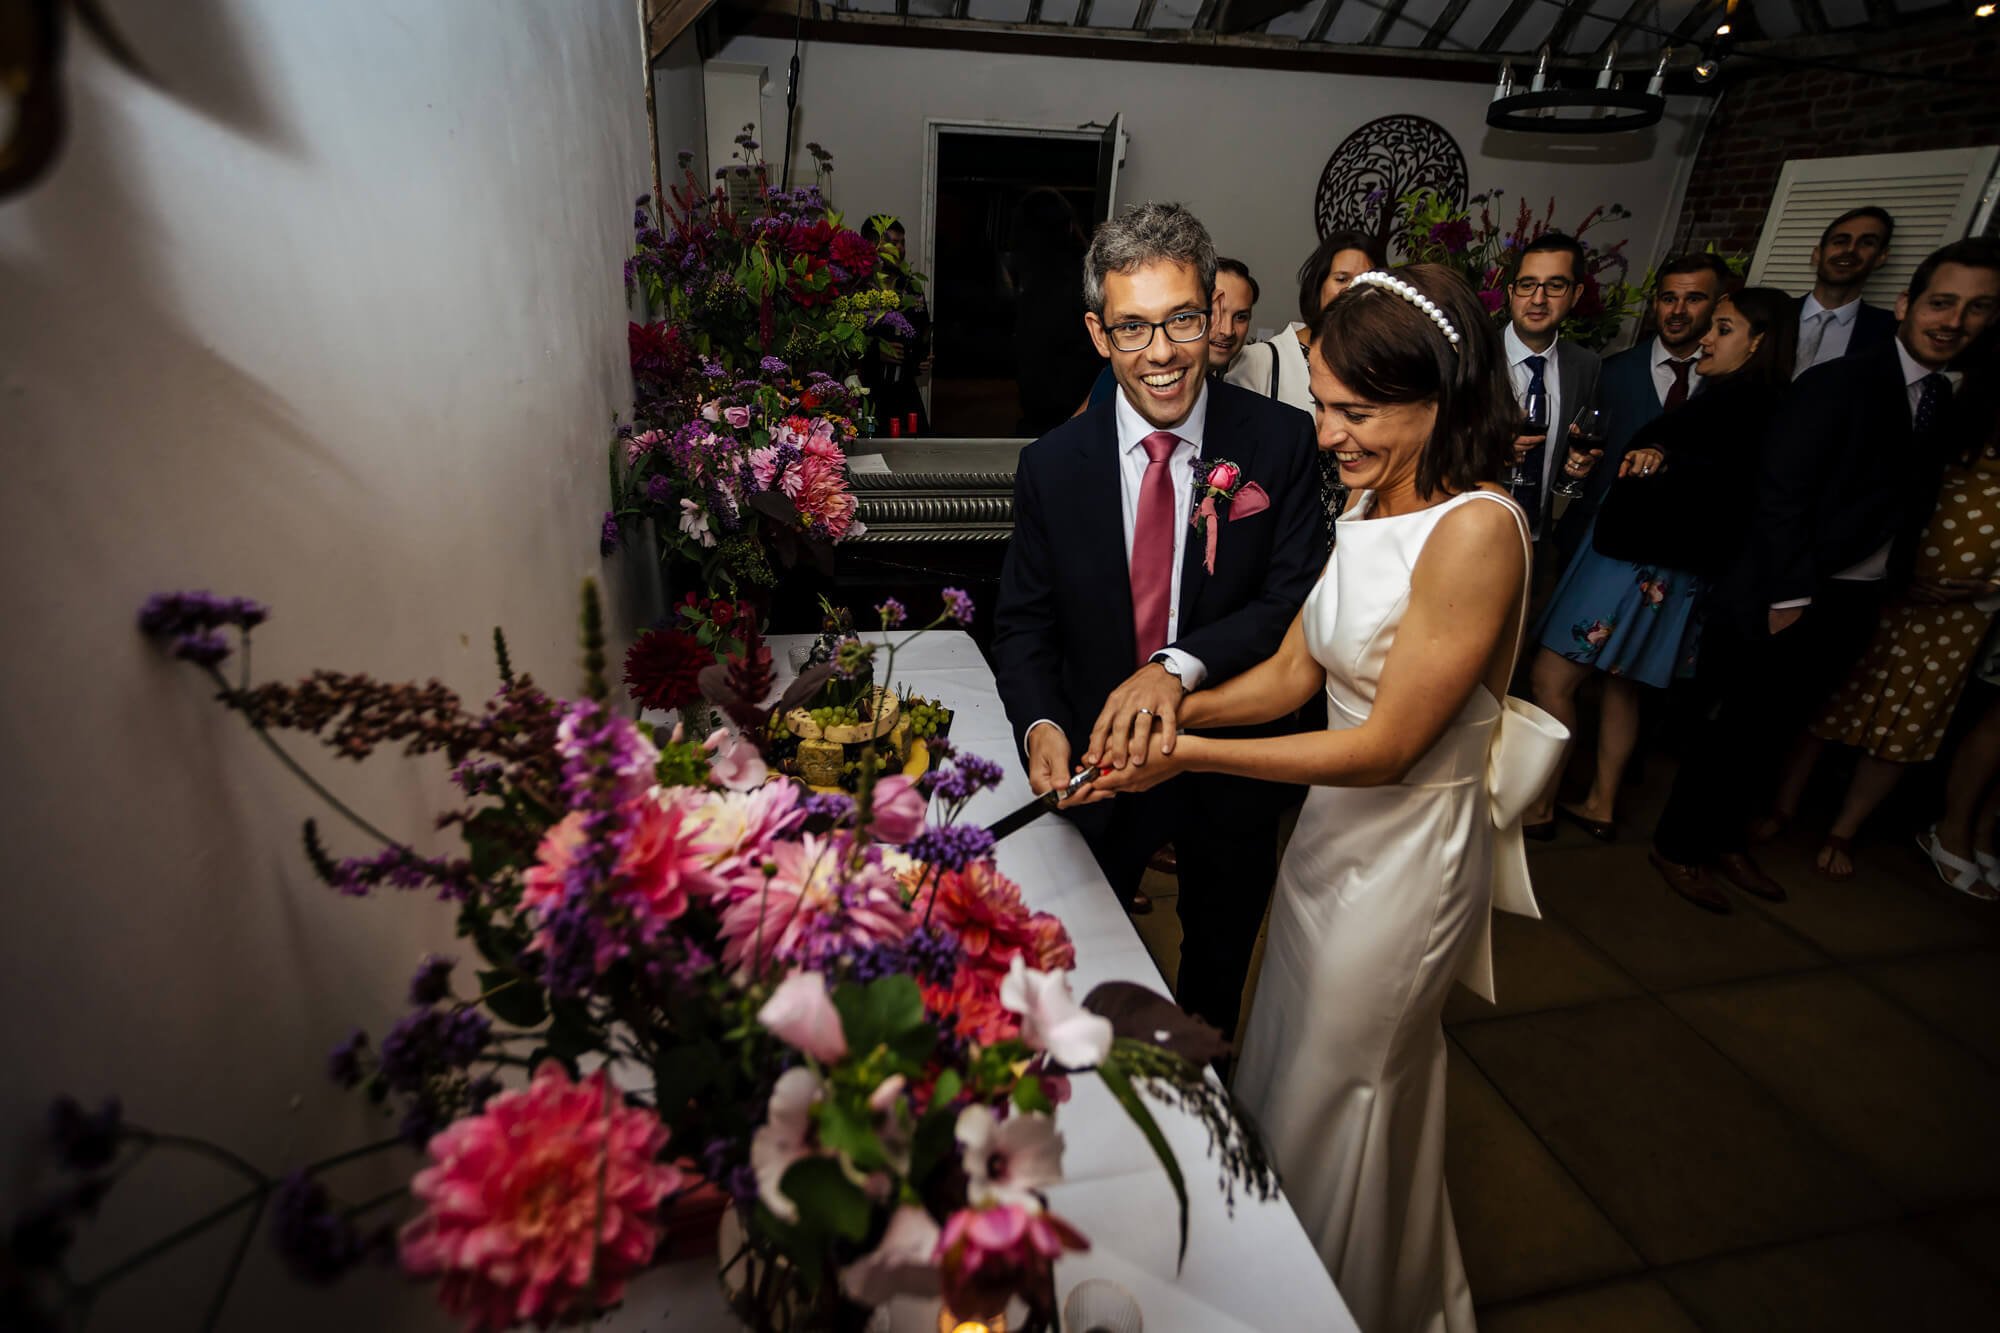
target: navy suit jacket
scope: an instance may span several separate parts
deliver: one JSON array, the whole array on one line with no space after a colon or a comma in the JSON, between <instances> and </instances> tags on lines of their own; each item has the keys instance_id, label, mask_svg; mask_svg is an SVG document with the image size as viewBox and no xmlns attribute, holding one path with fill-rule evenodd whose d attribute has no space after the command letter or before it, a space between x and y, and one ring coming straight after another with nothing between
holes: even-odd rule
<instances>
[{"instance_id":1,"label":"navy suit jacket","mask_svg":"<svg viewBox=\"0 0 2000 1333\"><path fill-rule=\"evenodd\" d=\"M1122 518L1115 401L1105 401L1057 427L1022 450L1015 476L1014 532L1005 555L996 610L993 653L998 689L1019 744L1032 723L1046 717L1061 726L1079 753L1108 695L1139 667ZM1202 457L1235 461L1271 498L1267 510L1243 517L1220 515L1214 574L1205 571L1202 536L1186 531L1175 646L1203 662L1207 685L1219 684L1274 655L1320 572L1318 483L1312 421L1294 408L1211 378Z\"/></svg>"},{"instance_id":2,"label":"navy suit jacket","mask_svg":"<svg viewBox=\"0 0 2000 1333\"><path fill-rule=\"evenodd\" d=\"M1636 433L1662 414L1662 404L1650 376L1657 338L1649 337L1632 347L1603 360L1597 383L1598 406L1607 414L1607 433L1604 457L1590 475L1585 494L1568 508L1556 531L1557 550L1564 563L1573 555L1598 510ZM1701 381L1690 373L1690 392L1697 390Z\"/></svg>"}]
</instances>

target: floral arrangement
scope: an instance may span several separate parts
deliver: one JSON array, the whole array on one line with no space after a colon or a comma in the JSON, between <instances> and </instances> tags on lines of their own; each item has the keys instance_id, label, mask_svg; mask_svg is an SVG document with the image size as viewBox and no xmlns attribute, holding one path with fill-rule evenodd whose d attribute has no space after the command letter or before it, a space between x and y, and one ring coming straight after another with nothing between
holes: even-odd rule
<instances>
[{"instance_id":1,"label":"floral arrangement","mask_svg":"<svg viewBox=\"0 0 2000 1333\"><path fill-rule=\"evenodd\" d=\"M1137 986L1102 986L1080 1005L1066 980L1076 952L1060 921L1031 909L992 859L993 836L958 817L999 768L938 743L941 760L922 780L874 775L853 795L811 795L770 771L757 747L773 673L754 626L698 608L738 648L702 681L741 729L698 738L632 723L610 711L596 595L585 585L583 696L561 700L513 670L496 630L500 688L475 708L438 683L401 686L324 670L290 686L248 679L248 641L265 608L201 593L158 595L140 613L141 630L204 673L218 700L373 847L363 855L336 856L311 820L303 844L316 873L340 894L428 890L456 907L458 935L477 961L428 958L410 982L407 1010L376 1040L356 1029L331 1050L329 1074L382 1109L382 1141L272 1177L223 1149L127 1123L119 1106L58 1102L51 1129L69 1183L10 1230L0 1301L13 1326L61 1328L108 1283L218 1224L245 1225L233 1262L209 1308L212 1327L259 1219L298 1276L323 1283L370 1259L393 1259L471 1330L582 1324L617 1302L640 1271L678 1256L663 1238L705 1200L741 1236L721 1253L725 1290L754 1329L857 1328L867 1309L902 1291L939 1297L964 1314L991 1313L1016 1296L1045 1321L1053 1308L1052 1262L1089 1242L1044 1200L1063 1165L1055 1113L1076 1076L1099 1076L1159 1154L1187 1214L1183 1178L1141 1093L1191 1109L1208 1125L1226 1177L1268 1196L1274 1184L1261 1150L1200 1066L1221 1049L1218 1036ZM231 1161L246 1179L241 1197L94 1275L70 1271L70 1241L140 1155L178 1146ZM387 837L296 764L275 737L299 732L358 762L387 746L448 761L460 800L438 820L463 846L436 856ZM338 1198L337 1169L366 1152L419 1152L406 1189L351 1205Z\"/></svg>"},{"instance_id":2,"label":"floral arrangement","mask_svg":"<svg viewBox=\"0 0 2000 1333\"><path fill-rule=\"evenodd\" d=\"M1507 308L1505 285L1513 256L1543 232L1555 230L1556 205L1553 197L1539 218L1522 199L1510 229L1503 230L1493 211L1504 192L1496 189L1473 197L1463 207L1427 188L1403 195L1394 200L1393 238L1408 262L1444 263L1462 274L1490 313L1502 318ZM1580 294L1559 336L1598 351L1617 339L1625 320L1642 312L1646 286L1629 281L1624 239L1608 245L1595 244L1588 233L1603 224L1632 216L1621 205L1596 206L1574 227L1565 230L1585 247L1585 265Z\"/></svg>"},{"instance_id":3,"label":"floral arrangement","mask_svg":"<svg viewBox=\"0 0 2000 1333\"><path fill-rule=\"evenodd\" d=\"M658 317L628 328L636 397L633 422L618 429L611 460L611 509L605 514L603 544L607 553L650 518L665 561L694 566L699 586L714 593L770 588L781 567L808 551L823 560L830 546L862 532L845 476L845 449L868 418L867 393L849 373L874 336L914 333L900 307L914 280L892 248L864 238L827 207L820 183L789 191L773 189L748 130L737 137L739 161L717 169L724 184L705 192L694 178L687 153L662 217L655 218L649 196L637 200L635 253L624 266L628 294L640 293ZM831 156L814 144L815 171L823 182L833 169Z\"/></svg>"}]
</instances>

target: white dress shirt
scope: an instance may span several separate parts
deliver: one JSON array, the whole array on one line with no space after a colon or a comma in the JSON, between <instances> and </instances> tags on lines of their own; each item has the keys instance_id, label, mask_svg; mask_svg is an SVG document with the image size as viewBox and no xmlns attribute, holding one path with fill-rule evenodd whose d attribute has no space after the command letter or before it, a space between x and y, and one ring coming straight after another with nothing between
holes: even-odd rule
<instances>
[{"instance_id":1,"label":"white dress shirt","mask_svg":"<svg viewBox=\"0 0 2000 1333\"><path fill-rule=\"evenodd\" d=\"M1207 409L1207 386L1205 380L1195 403L1184 420L1171 431L1180 441L1167 462L1174 493L1176 545L1173 558L1166 635L1170 645L1177 636L1182 577L1193 512L1193 463L1201 456ZM1142 484L1151 461L1142 441L1156 429L1128 401L1121 385L1115 396L1115 416L1120 478L1120 514L1129 572ZM1199 687L1206 675L1205 663L1183 650L1170 647L1155 656L1167 658L1177 669L1182 684L1189 692ZM1023 734L1024 740L1040 725L1057 725L1053 719L1036 719Z\"/></svg>"},{"instance_id":2,"label":"white dress shirt","mask_svg":"<svg viewBox=\"0 0 2000 1333\"><path fill-rule=\"evenodd\" d=\"M1878 582L1886 578L1893 542L1893 538L1863 560L1833 575L1833 580L1847 582ZM1938 373L1916 361L1898 336L1894 341L1905 379L1907 399L1913 422L1921 398L1923 381L1932 373ZM1773 609L1786 609L1810 605L1811 598L1800 598L1770 604ZM1955 390L1960 378L1958 372L1942 372Z\"/></svg>"},{"instance_id":3,"label":"white dress shirt","mask_svg":"<svg viewBox=\"0 0 2000 1333\"><path fill-rule=\"evenodd\" d=\"M1810 365L1816 365L1842 357L1846 354L1862 303L1858 297L1843 305L1832 309L1822 339ZM1814 295L1808 294L1801 303L1800 334L1804 337L1810 320L1817 314L1828 309L1819 303ZM1809 367L1801 366L1800 371Z\"/></svg>"},{"instance_id":4,"label":"white dress shirt","mask_svg":"<svg viewBox=\"0 0 2000 1333\"><path fill-rule=\"evenodd\" d=\"M1503 336L1510 378L1517 402L1524 410L1533 372L1526 364L1527 357L1538 355L1544 357L1543 379L1548 402L1549 436L1542 461L1540 520L1546 521L1548 508L1547 501L1552 474L1559 458L1566 457L1566 449L1556 447L1563 442L1561 402L1558 374L1557 344L1554 340L1539 354L1522 342L1510 321ZM1532 535L1537 541L1542 534L1539 520Z\"/></svg>"},{"instance_id":5,"label":"white dress shirt","mask_svg":"<svg viewBox=\"0 0 2000 1333\"><path fill-rule=\"evenodd\" d=\"M1675 357L1656 339L1654 344L1655 353L1652 365L1652 380L1658 400L1664 406L1675 380L1672 367L1678 363L1687 366L1687 393L1691 396L1700 383L1695 374L1694 368L1700 358L1699 349L1685 357Z\"/></svg>"}]
</instances>

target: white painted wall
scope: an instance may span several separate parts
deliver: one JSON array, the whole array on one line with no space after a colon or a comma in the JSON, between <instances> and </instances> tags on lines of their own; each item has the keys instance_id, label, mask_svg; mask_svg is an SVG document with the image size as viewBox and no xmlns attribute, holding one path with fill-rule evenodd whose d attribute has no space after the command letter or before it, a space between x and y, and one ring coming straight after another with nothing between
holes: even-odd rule
<instances>
[{"instance_id":1,"label":"white painted wall","mask_svg":"<svg viewBox=\"0 0 2000 1333\"><path fill-rule=\"evenodd\" d=\"M795 142L818 141L835 154L834 201L852 217L891 210L916 229L922 201L926 118L1014 121L1069 128L1124 112L1130 145L1118 191L1120 202L1170 198L1188 204L1207 223L1220 250L1248 262L1266 292L1255 322L1276 327L1296 317L1294 274L1316 242L1312 204L1323 166L1346 135L1378 116L1407 112L1434 119L1452 133L1467 156L1472 191L1498 187L1542 206L1555 194L1561 224L1572 225L1595 204L1622 203L1637 215L1624 225L1639 270L1665 248L1708 103L1703 98L1673 98L1666 121L1640 134L1577 139L1497 133L1484 126L1489 86L1282 71L818 43L805 44ZM717 57L782 70L790 54L788 41L738 36ZM783 89L779 80L766 92L764 125L782 125ZM1608 227L1592 236L1608 243L1621 233ZM793 174L809 168L799 147Z\"/></svg>"},{"instance_id":2,"label":"white painted wall","mask_svg":"<svg viewBox=\"0 0 2000 1333\"><path fill-rule=\"evenodd\" d=\"M7 849L0 1206L8 1215L38 1188L42 1108L52 1093L120 1094L135 1121L222 1138L271 1169L367 1141L383 1126L323 1076L324 1052L355 1023L379 1035L402 1010L408 975L424 952L451 946L450 910L422 898L340 901L312 880L297 846L299 821L316 808L182 665L167 662L134 632L133 611L153 589L203 586L269 601L276 614L258 635L258 674L291 678L318 664L445 682L474 700L491 691L490 627L507 626L519 668L573 691L577 583L596 570L609 428L630 403L621 268L648 168L637 22L631 0L493 0L477 5L380 0L197 0L165 7L120 0L107 6L161 86L126 75L72 22L67 54L72 131L58 169L31 193L0 203L0 557L8 650L0 676L0 847ZM322 1293L285 1280L261 1235L226 1329L448 1328L425 1294L385 1274ZM229 1188L219 1170L145 1168L114 1198L83 1254L99 1261L206 1209ZM397 834L437 846L428 818L447 796L442 763L335 764L292 744L365 812ZM94 1329L192 1330L232 1236L160 1264L97 1312ZM620 637L647 593L644 560L609 570ZM372 1193L387 1172L355 1178L356 1198ZM329 823L343 851L364 848Z\"/></svg>"}]
</instances>

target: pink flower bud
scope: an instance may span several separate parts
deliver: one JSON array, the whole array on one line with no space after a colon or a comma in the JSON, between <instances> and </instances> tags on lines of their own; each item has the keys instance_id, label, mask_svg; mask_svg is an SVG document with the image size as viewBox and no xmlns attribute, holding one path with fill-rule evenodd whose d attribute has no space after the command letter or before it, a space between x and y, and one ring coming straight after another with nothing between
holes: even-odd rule
<instances>
[{"instance_id":1,"label":"pink flower bud","mask_svg":"<svg viewBox=\"0 0 2000 1333\"><path fill-rule=\"evenodd\" d=\"M899 773L876 780L874 788L872 808L874 838L893 847L903 845L917 836L924 827L926 807L924 797L910 778Z\"/></svg>"},{"instance_id":2,"label":"pink flower bud","mask_svg":"<svg viewBox=\"0 0 2000 1333\"><path fill-rule=\"evenodd\" d=\"M794 971L777 988L758 1013L758 1021L780 1039L823 1064L835 1063L844 1057L848 1050L839 1015L828 994L824 977L820 972Z\"/></svg>"},{"instance_id":3,"label":"pink flower bud","mask_svg":"<svg viewBox=\"0 0 2000 1333\"><path fill-rule=\"evenodd\" d=\"M1225 491L1233 490L1240 478L1240 472L1236 465L1226 462L1217 462L1208 473L1207 484L1212 488Z\"/></svg>"}]
</instances>

